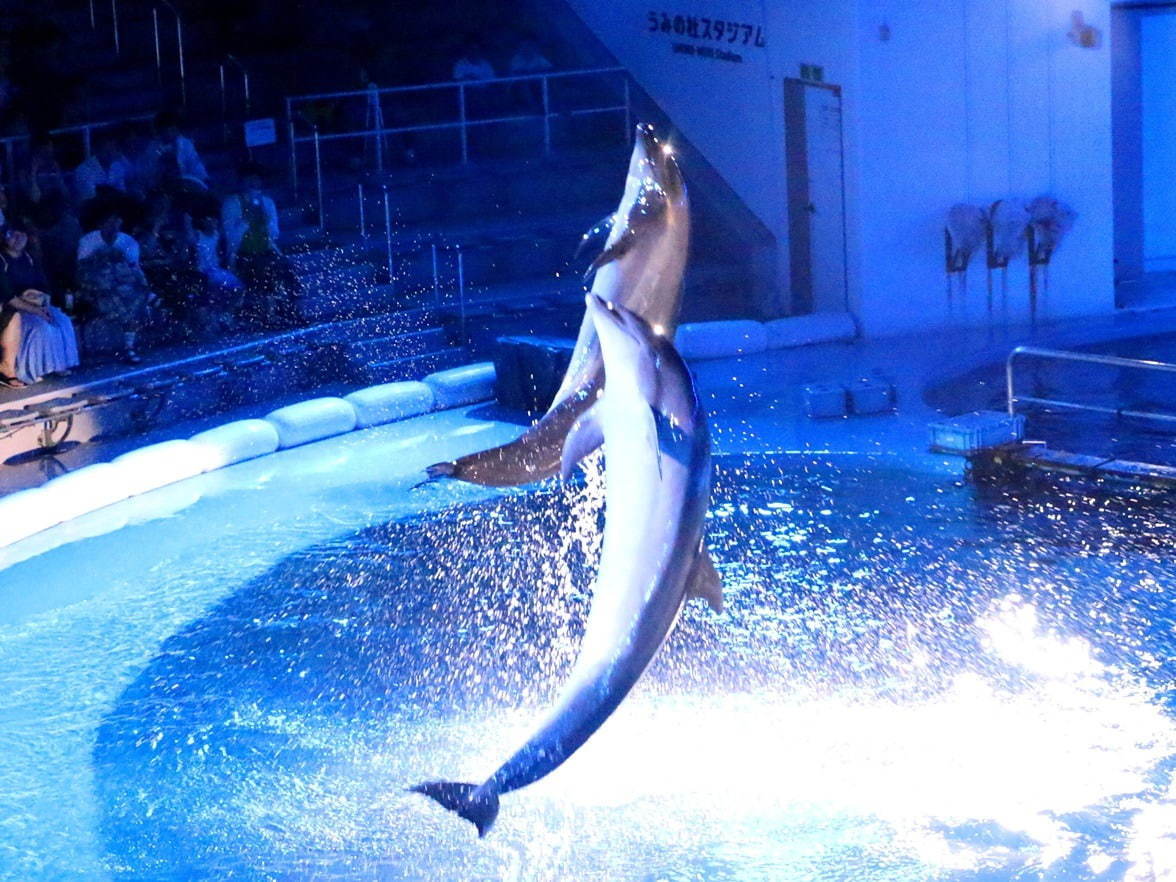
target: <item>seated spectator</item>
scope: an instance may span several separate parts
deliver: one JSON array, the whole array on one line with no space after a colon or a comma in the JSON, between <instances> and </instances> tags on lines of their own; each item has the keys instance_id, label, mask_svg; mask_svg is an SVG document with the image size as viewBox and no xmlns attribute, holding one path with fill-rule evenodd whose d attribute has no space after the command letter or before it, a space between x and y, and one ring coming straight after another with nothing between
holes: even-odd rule
<instances>
[{"instance_id":1,"label":"seated spectator","mask_svg":"<svg viewBox=\"0 0 1176 882\"><path fill-rule=\"evenodd\" d=\"M8 388L23 388L26 384L19 379L16 361L19 352L23 322L22 317L23 311L19 308L15 298L0 290L0 386Z\"/></svg>"},{"instance_id":2,"label":"seated spectator","mask_svg":"<svg viewBox=\"0 0 1176 882\"><path fill-rule=\"evenodd\" d=\"M509 71L512 76L526 76L544 73L553 69L552 63L541 53L538 43L533 36L524 35L521 39L517 50L510 60ZM540 113L544 107L542 86L540 80L525 80L513 82L512 94L515 104L523 108Z\"/></svg>"},{"instance_id":3,"label":"seated spectator","mask_svg":"<svg viewBox=\"0 0 1176 882\"><path fill-rule=\"evenodd\" d=\"M510 60L509 69L511 75L520 75L544 73L553 69L553 64L541 52L537 40L531 35L524 35L520 40L517 50Z\"/></svg>"},{"instance_id":4,"label":"seated spectator","mask_svg":"<svg viewBox=\"0 0 1176 882\"><path fill-rule=\"evenodd\" d=\"M99 228L83 236L78 247L78 280L82 296L98 317L114 324L123 333L124 345L122 359L129 364L139 364L142 360L136 350L137 336L149 319L151 307L157 304L158 298L151 292L139 263L139 246L131 236L121 232L123 209L112 200L95 212L100 224Z\"/></svg>"},{"instance_id":5,"label":"seated spectator","mask_svg":"<svg viewBox=\"0 0 1176 882\"><path fill-rule=\"evenodd\" d=\"M156 294L171 314L187 326L183 330L190 332L194 312L203 299L203 278L189 265L187 236L167 227L173 200L166 193L156 192L143 205L127 206L127 214L134 218L132 222L132 235L140 249L140 265L150 290Z\"/></svg>"},{"instance_id":6,"label":"seated spectator","mask_svg":"<svg viewBox=\"0 0 1176 882\"><path fill-rule=\"evenodd\" d=\"M38 208L35 219L39 232L40 262L49 280L54 299L60 306L66 293L72 290L75 283L77 245L83 234L83 229L64 194L55 192L46 196Z\"/></svg>"},{"instance_id":7,"label":"seated spectator","mask_svg":"<svg viewBox=\"0 0 1176 882\"><path fill-rule=\"evenodd\" d=\"M207 189L209 177L202 161L192 141L181 133L178 116L170 111L162 111L155 119L155 137L148 146L143 159L145 165L142 176L148 190L160 190L172 194L193 190L202 191Z\"/></svg>"},{"instance_id":8,"label":"seated spectator","mask_svg":"<svg viewBox=\"0 0 1176 882\"><path fill-rule=\"evenodd\" d=\"M74 174L74 185L76 198L79 203L95 197L100 187L126 194L128 190L128 181L130 174L130 164L120 151L118 140L114 134L109 131L99 135L93 154L76 168Z\"/></svg>"},{"instance_id":9,"label":"seated spectator","mask_svg":"<svg viewBox=\"0 0 1176 882\"><path fill-rule=\"evenodd\" d=\"M477 38L470 37L464 43L462 53L453 65L452 79L457 80L485 80L497 78L497 74L486 54L484 46Z\"/></svg>"},{"instance_id":10,"label":"seated spectator","mask_svg":"<svg viewBox=\"0 0 1176 882\"><path fill-rule=\"evenodd\" d=\"M114 248L121 252L127 263L138 268L140 261L140 247L138 242L130 235L121 231L124 217L127 213L126 207L113 200L104 200L92 207L89 220L94 229L80 237L77 248L77 260L81 262L103 248Z\"/></svg>"},{"instance_id":11,"label":"seated spectator","mask_svg":"<svg viewBox=\"0 0 1176 882\"><path fill-rule=\"evenodd\" d=\"M40 138L32 141L29 165L18 174L18 195L24 208L31 210L41 203L47 193L56 192L68 195L64 176L56 158L54 146L49 138Z\"/></svg>"},{"instance_id":12,"label":"seated spectator","mask_svg":"<svg viewBox=\"0 0 1176 882\"><path fill-rule=\"evenodd\" d=\"M193 219L190 231L190 241L196 270L203 276L205 293L204 306L207 313L203 324L215 333L222 333L233 328L235 324L234 318L241 308L245 287L242 281L232 272L222 266L220 224L214 215L199 213Z\"/></svg>"},{"instance_id":13,"label":"seated spectator","mask_svg":"<svg viewBox=\"0 0 1176 882\"><path fill-rule=\"evenodd\" d=\"M75 333L69 318L50 303L48 280L27 250L28 232L19 224L10 224L4 231L3 243L0 247L0 296L21 313L20 338L14 364L17 386L36 382L46 375L67 373L79 363ZM12 386L13 374L6 373L1 382Z\"/></svg>"},{"instance_id":14,"label":"seated spectator","mask_svg":"<svg viewBox=\"0 0 1176 882\"><path fill-rule=\"evenodd\" d=\"M268 327L288 325L295 320L297 313L296 300L301 294L301 286L288 259L281 252L278 246L279 231L277 210L272 199L262 191L263 168L251 162L240 171L240 192L225 199L222 206L221 219L225 237L229 271L234 271L245 284L247 295L246 316Z\"/></svg>"}]
</instances>

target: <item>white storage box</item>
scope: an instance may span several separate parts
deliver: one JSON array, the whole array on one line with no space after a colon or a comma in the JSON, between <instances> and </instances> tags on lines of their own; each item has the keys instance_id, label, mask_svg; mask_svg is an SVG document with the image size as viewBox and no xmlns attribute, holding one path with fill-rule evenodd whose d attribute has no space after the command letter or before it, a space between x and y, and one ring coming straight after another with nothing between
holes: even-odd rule
<instances>
[{"instance_id":1,"label":"white storage box","mask_svg":"<svg viewBox=\"0 0 1176 882\"><path fill-rule=\"evenodd\" d=\"M962 415L930 425L930 446L934 451L964 455L994 447L1021 441L1024 436L1025 419L1023 415L1010 415L1003 412L982 411Z\"/></svg>"},{"instance_id":2,"label":"white storage box","mask_svg":"<svg viewBox=\"0 0 1176 882\"><path fill-rule=\"evenodd\" d=\"M806 411L811 418L843 417L847 412L847 395L846 390L843 386L835 384L808 384L803 389Z\"/></svg>"},{"instance_id":3,"label":"white storage box","mask_svg":"<svg viewBox=\"0 0 1176 882\"><path fill-rule=\"evenodd\" d=\"M894 388L889 382L875 378L863 378L852 383L847 386L849 401L849 407L852 413L861 415L883 413L893 410L895 399Z\"/></svg>"}]
</instances>

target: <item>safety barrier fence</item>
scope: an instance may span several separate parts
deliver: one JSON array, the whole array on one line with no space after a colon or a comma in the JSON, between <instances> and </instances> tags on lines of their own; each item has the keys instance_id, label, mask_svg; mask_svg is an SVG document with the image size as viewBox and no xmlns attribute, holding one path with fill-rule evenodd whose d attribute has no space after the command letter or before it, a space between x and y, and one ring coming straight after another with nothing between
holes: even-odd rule
<instances>
[{"instance_id":1,"label":"safety barrier fence","mask_svg":"<svg viewBox=\"0 0 1176 882\"><path fill-rule=\"evenodd\" d=\"M326 144L355 141L362 145L365 161L379 172L384 170L393 138L422 145L429 155L421 156L414 146L402 148L413 153L415 161L433 164L443 152L468 164L474 152L473 138L479 133L534 123L541 135L542 153L551 154L558 146L558 128L562 121L608 114L624 121L618 132L626 139L632 127L631 83L626 70L618 67L564 71L473 81L452 81L413 86L378 88L287 97L286 106L291 182L298 190L300 147L309 148L321 211L323 151Z\"/></svg>"},{"instance_id":2,"label":"safety barrier fence","mask_svg":"<svg viewBox=\"0 0 1176 882\"><path fill-rule=\"evenodd\" d=\"M1120 417L1137 418L1176 423L1176 414L1150 410L1143 410L1133 406L1118 406L1035 395L1021 394L1017 391L1015 368L1018 361L1028 358L1094 365L1161 373L1176 374L1176 365L1157 361L1027 346L1020 346L1012 350L1006 361L1006 408L1010 416L1016 414L1018 405L1029 404L1058 409L1091 412Z\"/></svg>"}]
</instances>

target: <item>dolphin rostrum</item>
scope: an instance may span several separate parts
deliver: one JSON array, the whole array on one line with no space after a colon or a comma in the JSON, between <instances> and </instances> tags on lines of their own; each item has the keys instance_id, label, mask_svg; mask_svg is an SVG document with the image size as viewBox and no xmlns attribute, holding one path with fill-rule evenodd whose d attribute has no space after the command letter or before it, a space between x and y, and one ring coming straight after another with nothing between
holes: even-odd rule
<instances>
[{"instance_id":1,"label":"dolphin rostrum","mask_svg":"<svg viewBox=\"0 0 1176 882\"><path fill-rule=\"evenodd\" d=\"M432 781L412 788L473 823L483 837L497 818L500 796L533 783L557 768L603 724L640 678L668 636L687 597L702 596L718 611L722 603L719 579L703 541L704 520L710 497L711 459L708 425L689 371L672 344L631 311L590 292L587 313L598 332L607 378L605 392L573 425L562 453L562 473L568 477L577 461L603 443L606 457L605 523L601 561L579 656L557 701L525 744L482 784Z\"/></svg>"},{"instance_id":2,"label":"dolphin rostrum","mask_svg":"<svg viewBox=\"0 0 1176 882\"><path fill-rule=\"evenodd\" d=\"M672 338L677 322L690 234L690 212L687 191L672 150L656 138L650 125L638 125L623 196L616 212L595 227L594 231L611 228L602 252L588 270L595 273L591 291L603 299L632 310L661 333ZM600 349L593 323L585 314L567 372L546 415L517 439L507 444L427 467L430 478L448 477L489 486L515 486L548 478L558 472L563 441L578 417L591 405L602 383L603 371Z\"/></svg>"}]
</instances>

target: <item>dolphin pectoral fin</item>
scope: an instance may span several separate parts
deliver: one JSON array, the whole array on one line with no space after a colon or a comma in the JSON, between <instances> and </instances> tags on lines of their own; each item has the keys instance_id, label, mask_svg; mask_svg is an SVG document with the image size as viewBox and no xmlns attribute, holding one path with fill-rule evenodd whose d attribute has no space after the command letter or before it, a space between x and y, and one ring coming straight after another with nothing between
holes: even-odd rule
<instances>
[{"instance_id":1,"label":"dolphin pectoral fin","mask_svg":"<svg viewBox=\"0 0 1176 882\"><path fill-rule=\"evenodd\" d=\"M575 258L579 258L586 248L587 248L594 242L598 241L602 236L606 237L611 232L615 219L614 213L610 213L595 224L583 235L575 253Z\"/></svg>"},{"instance_id":2,"label":"dolphin pectoral fin","mask_svg":"<svg viewBox=\"0 0 1176 882\"><path fill-rule=\"evenodd\" d=\"M479 838L484 837L495 821L499 808L498 796L493 793L482 795L478 793L479 785L468 783L439 781L423 783L410 788L409 792L422 794L432 799L444 807L474 824L478 831Z\"/></svg>"},{"instance_id":3,"label":"dolphin pectoral fin","mask_svg":"<svg viewBox=\"0 0 1176 882\"><path fill-rule=\"evenodd\" d=\"M580 415L570 429L564 442L561 458L561 479L566 482L571 476L576 464L600 447L603 442L603 431L596 413L596 408L592 407Z\"/></svg>"},{"instance_id":4,"label":"dolphin pectoral fin","mask_svg":"<svg viewBox=\"0 0 1176 882\"><path fill-rule=\"evenodd\" d=\"M585 280L604 266L624 256L633 246L636 240L636 234L631 230L627 230L617 240L602 251L590 265L585 273Z\"/></svg>"},{"instance_id":5,"label":"dolphin pectoral fin","mask_svg":"<svg viewBox=\"0 0 1176 882\"><path fill-rule=\"evenodd\" d=\"M715 612L721 612L723 608L722 588L720 576L716 570L707 548L702 544L693 567L687 578L686 593L688 598L699 597L705 599Z\"/></svg>"},{"instance_id":6,"label":"dolphin pectoral fin","mask_svg":"<svg viewBox=\"0 0 1176 882\"><path fill-rule=\"evenodd\" d=\"M457 469L457 463L453 460L431 464L426 468L427 480L433 480L455 476Z\"/></svg>"}]
</instances>

